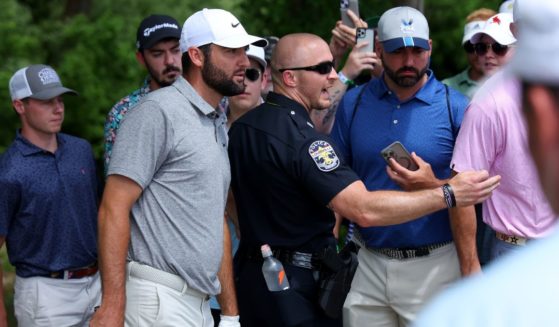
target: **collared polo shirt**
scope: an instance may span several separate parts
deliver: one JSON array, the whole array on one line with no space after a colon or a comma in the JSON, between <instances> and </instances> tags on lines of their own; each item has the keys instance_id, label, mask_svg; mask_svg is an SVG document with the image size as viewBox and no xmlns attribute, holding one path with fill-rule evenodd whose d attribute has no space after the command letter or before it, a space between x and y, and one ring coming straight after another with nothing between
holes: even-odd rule
<instances>
[{"instance_id":1,"label":"collared polo shirt","mask_svg":"<svg viewBox=\"0 0 559 327\"><path fill-rule=\"evenodd\" d=\"M83 267L94 263L97 259L97 195L95 166L91 147L85 140L61 133L57 134L58 147L55 153L48 152L32 144L17 131L16 139L0 158L0 235L6 238L8 254L11 264L16 267L16 274L21 277L44 276L52 272Z\"/></svg>"},{"instance_id":2,"label":"collared polo shirt","mask_svg":"<svg viewBox=\"0 0 559 327\"><path fill-rule=\"evenodd\" d=\"M365 184L368 190L400 190L400 187L391 180L386 172L386 163L380 153L384 148L395 141L399 141L411 152L415 152L426 161L430 163L436 176L441 179L448 178L450 174L450 163L455 137L451 124L454 124L454 131L458 130L468 101L464 96L449 87L450 114L447 105L445 86L435 78L432 72L428 71L429 78L423 87L412 97L401 102L386 85L383 78L375 79L364 85L350 91L344 96L338 109L331 137L337 144L343 157L350 162L352 167ZM368 246L378 248L410 248L450 241L452 238L447 210L442 210L412 221L397 225L378 227L360 228L361 235ZM365 88L362 95L354 116L355 102L361 88Z\"/></svg>"},{"instance_id":3,"label":"collared polo shirt","mask_svg":"<svg viewBox=\"0 0 559 327\"><path fill-rule=\"evenodd\" d=\"M538 174L529 149L526 123L521 109L520 82L505 71L499 71L485 82L470 104L465 114L462 129L457 140L452 162L455 171L486 169L490 175L502 175L500 185L483 204L483 220L494 230L504 234L530 238L540 238L550 233L556 221L556 217L546 198L539 181Z\"/></svg>"},{"instance_id":4,"label":"collared polo shirt","mask_svg":"<svg viewBox=\"0 0 559 327\"><path fill-rule=\"evenodd\" d=\"M112 152L112 149L119 129L122 122L129 110L130 110L146 95L150 92L150 78L146 77L143 82L141 87L123 98L113 106L107 115L106 121L104 127L104 172L106 176Z\"/></svg>"},{"instance_id":5,"label":"collared polo shirt","mask_svg":"<svg viewBox=\"0 0 559 327\"><path fill-rule=\"evenodd\" d=\"M184 78L180 77L170 86L149 93L127 116L120 128L108 170L109 177L114 174L124 176L137 183L143 191L140 197L134 204L131 211L131 235L128 259L133 260L182 277L190 287L206 294L214 295L219 293L220 285L217 276L223 252L223 228L225 203L230 181L230 169L227 152L226 114L217 111L204 100Z\"/></svg>"},{"instance_id":6,"label":"collared polo shirt","mask_svg":"<svg viewBox=\"0 0 559 327\"><path fill-rule=\"evenodd\" d=\"M470 69L469 67L458 74L441 81L445 84L455 89L470 99L472 99L474 93L478 90L480 83L469 78L468 72Z\"/></svg>"}]
</instances>

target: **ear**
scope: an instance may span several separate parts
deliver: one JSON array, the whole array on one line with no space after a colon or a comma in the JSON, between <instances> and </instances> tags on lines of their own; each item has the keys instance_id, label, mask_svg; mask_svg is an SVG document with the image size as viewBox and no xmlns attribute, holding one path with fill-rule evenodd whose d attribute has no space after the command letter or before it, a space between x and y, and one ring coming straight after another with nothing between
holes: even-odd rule
<instances>
[{"instance_id":1,"label":"ear","mask_svg":"<svg viewBox=\"0 0 559 327\"><path fill-rule=\"evenodd\" d=\"M25 112L25 107L23 101L19 100L13 100L12 103L12 105L14 109L17 113L19 115L23 115Z\"/></svg>"},{"instance_id":2,"label":"ear","mask_svg":"<svg viewBox=\"0 0 559 327\"><path fill-rule=\"evenodd\" d=\"M136 54L136 59L138 63L145 67L146 66L145 63L145 59L143 53L141 51L137 51Z\"/></svg>"},{"instance_id":3,"label":"ear","mask_svg":"<svg viewBox=\"0 0 559 327\"><path fill-rule=\"evenodd\" d=\"M297 82L297 77L294 71L288 70L281 73L281 75L283 84L288 87L296 87L298 83Z\"/></svg>"},{"instance_id":4,"label":"ear","mask_svg":"<svg viewBox=\"0 0 559 327\"><path fill-rule=\"evenodd\" d=\"M192 47L188 49L188 53L190 60L194 65L198 67L202 67L204 63L205 58L203 53L199 48L195 47Z\"/></svg>"},{"instance_id":5,"label":"ear","mask_svg":"<svg viewBox=\"0 0 559 327\"><path fill-rule=\"evenodd\" d=\"M375 46L374 48L377 55L380 59L383 50L382 43L378 40L378 36L379 35L375 36Z\"/></svg>"}]
</instances>

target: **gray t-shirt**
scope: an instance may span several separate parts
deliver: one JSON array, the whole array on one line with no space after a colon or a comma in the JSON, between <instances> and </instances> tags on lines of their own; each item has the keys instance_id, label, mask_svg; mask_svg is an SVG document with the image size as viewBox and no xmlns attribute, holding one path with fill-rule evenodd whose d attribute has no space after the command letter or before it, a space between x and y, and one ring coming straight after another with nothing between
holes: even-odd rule
<instances>
[{"instance_id":1,"label":"gray t-shirt","mask_svg":"<svg viewBox=\"0 0 559 327\"><path fill-rule=\"evenodd\" d=\"M117 174L130 178L141 186L143 192L131 211L131 238L128 255L128 259L179 275L193 288L208 294L217 294L221 290L217 275L223 252L223 222L225 203L230 181L230 168L227 153L227 134L225 128L225 116L219 113L200 97L185 79L179 78L173 85L150 93L128 114L119 131L108 170L108 175Z\"/></svg>"}]
</instances>

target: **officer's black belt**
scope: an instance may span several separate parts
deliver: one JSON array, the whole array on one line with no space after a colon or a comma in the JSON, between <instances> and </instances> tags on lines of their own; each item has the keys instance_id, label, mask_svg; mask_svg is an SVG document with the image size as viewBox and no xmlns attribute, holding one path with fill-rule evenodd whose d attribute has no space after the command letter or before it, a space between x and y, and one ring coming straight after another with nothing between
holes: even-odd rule
<instances>
[{"instance_id":1,"label":"officer's black belt","mask_svg":"<svg viewBox=\"0 0 559 327\"><path fill-rule=\"evenodd\" d=\"M271 250L274 257L283 263L291 264L291 265L307 269L315 270L319 270L323 254L319 253L308 253L285 249L280 249L276 248ZM250 260L259 262L263 261L260 248L255 247L245 252L245 257Z\"/></svg>"},{"instance_id":2,"label":"officer's black belt","mask_svg":"<svg viewBox=\"0 0 559 327\"><path fill-rule=\"evenodd\" d=\"M449 241L448 242L444 242L416 248L373 248L366 246L367 249L373 252L378 253L393 259L408 259L427 256L434 250L443 247L453 242Z\"/></svg>"}]
</instances>

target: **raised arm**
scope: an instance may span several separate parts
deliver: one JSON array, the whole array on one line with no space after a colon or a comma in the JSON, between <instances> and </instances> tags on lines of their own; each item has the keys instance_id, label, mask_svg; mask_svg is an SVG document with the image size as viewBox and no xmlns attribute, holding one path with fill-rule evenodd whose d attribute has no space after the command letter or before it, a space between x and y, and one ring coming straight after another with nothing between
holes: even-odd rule
<instances>
[{"instance_id":1,"label":"raised arm","mask_svg":"<svg viewBox=\"0 0 559 327\"><path fill-rule=\"evenodd\" d=\"M447 207L442 188L438 187L430 189L411 192L387 191L367 191L364 184L360 181L356 181L344 189L331 200L329 206L332 210L364 227L390 225L403 223ZM487 199L500 182L500 176L489 177L486 171L470 172L462 172L449 181L455 197L456 205L460 207L469 206Z\"/></svg>"}]
</instances>

